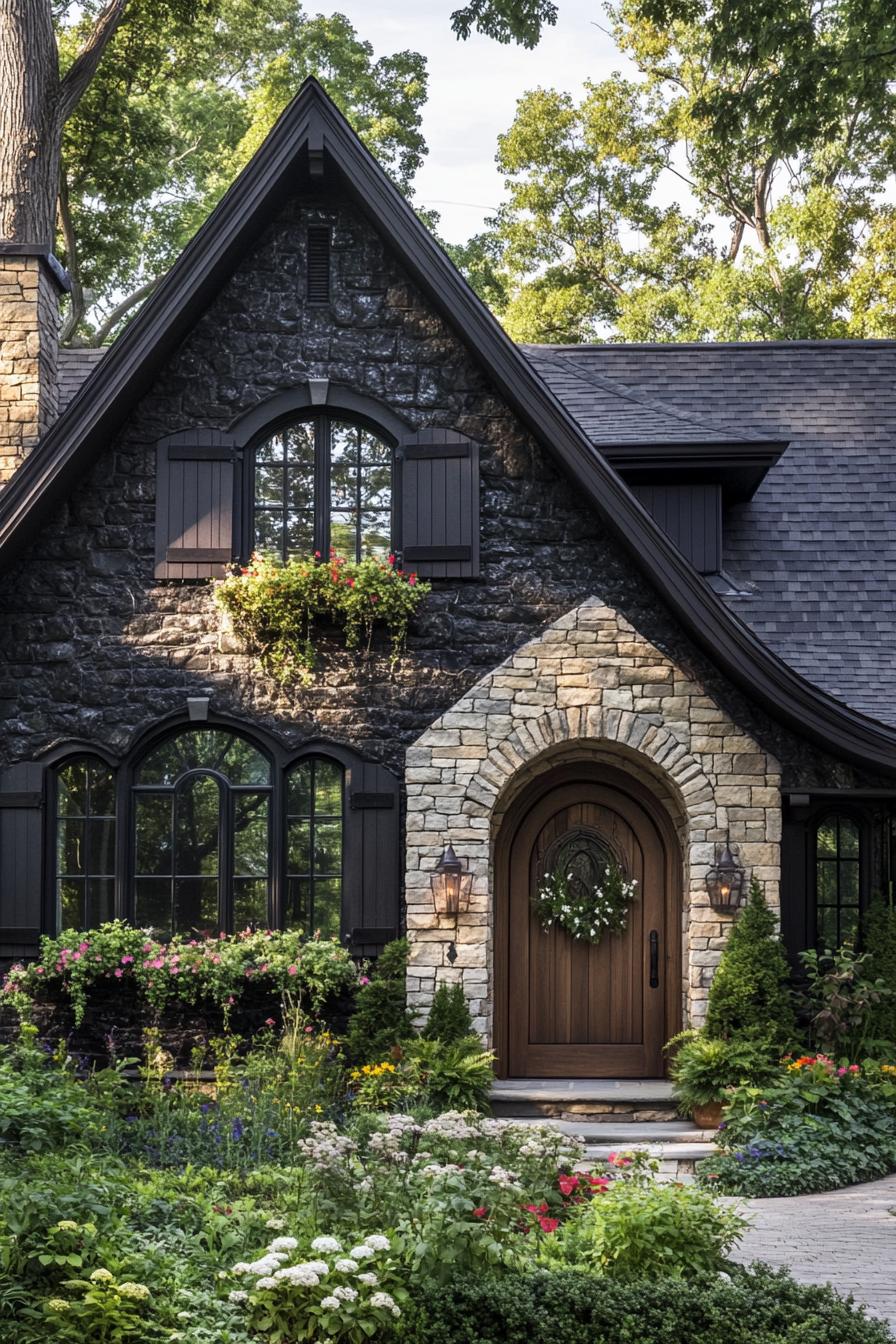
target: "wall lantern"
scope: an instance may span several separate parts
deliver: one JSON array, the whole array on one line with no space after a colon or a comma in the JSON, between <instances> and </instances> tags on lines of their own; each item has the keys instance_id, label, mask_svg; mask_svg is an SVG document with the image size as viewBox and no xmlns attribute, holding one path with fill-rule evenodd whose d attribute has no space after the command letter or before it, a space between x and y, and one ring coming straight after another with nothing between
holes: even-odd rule
<instances>
[{"instance_id":1,"label":"wall lantern","mask_svg":"<svg viewBox=\"0 0 896 1344\"><path fill-rule=\"evenodd\" d=\"M746 875L743 868L731 852L730 843L727 839L721 854L707 874L707 887L711 907L721 913L732 913L740 907Z\"/></svg>"},{"instance_id":2,"label":"wall lantern","mask_svg":"<svg viewBox=\"0 0 896 1344\"><path fill-rule=\"evenodd\" d=\"M458 914L468 911L473 875L466 870L466 861L458 858L449 842L430 878L434 910L437 915L443 915L453 919L456 930ZM458 956L455 944L452 939L447 952L448 961L453 965Z\"/></svg>"}]
</instances>

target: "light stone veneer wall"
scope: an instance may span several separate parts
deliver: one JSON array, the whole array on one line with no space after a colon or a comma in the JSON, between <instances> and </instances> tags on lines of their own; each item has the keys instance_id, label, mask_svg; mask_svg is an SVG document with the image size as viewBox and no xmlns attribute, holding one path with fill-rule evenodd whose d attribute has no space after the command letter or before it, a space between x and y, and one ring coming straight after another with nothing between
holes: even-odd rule
<instances>
[{"instance_id":1,"label":"light stone veneer wall","mask_svg":"<svg viewBox=\"0 0 896 1344\"><path fill-rule=\"evenodd\" d=\"M512 798L532 776L570 758L601 760L638 775L662 801L677 828L682 852L683 1019L696 1026L704 1019L708 988L733 918L711 910L704 879L727 835L750 876L758 877L773 908L779 901L781 811L780 766L678 667L613 610L594 597L548 628L474 686L407 750L407 925L411 948L408 999L422 1018L439 980L462 981L478 1031L490 1042L492 1021L493 846L501 818ZM433 913L429 877L448 841L474 873L469 912L458 917L456 964L446 958L455 925Z\"/></svg>"}]
</instances>

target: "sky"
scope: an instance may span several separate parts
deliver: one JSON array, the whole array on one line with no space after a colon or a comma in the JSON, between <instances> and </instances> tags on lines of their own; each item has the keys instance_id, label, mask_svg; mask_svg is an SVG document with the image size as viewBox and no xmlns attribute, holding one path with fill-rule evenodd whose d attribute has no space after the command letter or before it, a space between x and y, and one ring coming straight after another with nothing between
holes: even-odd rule
<instances>
[{"instance_id":1,"label":"sky","mask_svg":"<svg viewBox=\"0 0 896 1344\"><path fill-rule=\"evenodd\" d=\"M560 0L557 27L546 29L539 46L531 51L473 35L467 42L458 42L450 28L450 14L460 0L334 0L331 8L347 15L362 39L371 42L378 57L404 48L419 51L428 59L429 97L423 112L423 133L430 151L416 179L416 204L440 213L439 234L449 242L463 242L477 231L503 197L503 180L494 163L498 136L512 125L518 98L533 87L556 88L579 96L585 79L603 79L615 70L632 71L606 31L607 21L599 0ZM321 2L319 9L329 12L330 7ZM308 13L319 7L308 3Z\"/></svg>"}]
</instances>

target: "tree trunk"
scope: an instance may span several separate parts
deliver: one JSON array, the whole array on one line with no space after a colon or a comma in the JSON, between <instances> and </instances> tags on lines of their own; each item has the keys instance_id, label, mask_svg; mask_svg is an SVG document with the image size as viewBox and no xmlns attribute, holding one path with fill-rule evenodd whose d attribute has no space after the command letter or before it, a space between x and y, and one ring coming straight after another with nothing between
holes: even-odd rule
<instances>
[{"instance_id":1,"label":"tree trunk","mask_svg":"<svg viewBox=\"0 0 896 1344\"><path fill-rule=\"evenodd\" d=\"M51 247L53 242L60 155L61 127L59 111L60 89L57 46L52 21L51 0L0 0L0 240Z\"/></svg>"}]
</instances>

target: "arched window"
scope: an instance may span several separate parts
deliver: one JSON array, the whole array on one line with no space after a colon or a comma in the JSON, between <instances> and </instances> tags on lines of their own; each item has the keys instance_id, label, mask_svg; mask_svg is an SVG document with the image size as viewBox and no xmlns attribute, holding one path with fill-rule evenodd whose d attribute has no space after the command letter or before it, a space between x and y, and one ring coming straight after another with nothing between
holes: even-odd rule
<instances>
[{"instance_id":1,"label":"arched window","mask_svg":"<svg viewBox=\"0 0 896 1344\"><path fill-rule=\"evenodd\" d=\"M133 881L136 924L166 932L208 931L266 925L271 921L270 906L272 851L271 832L273 783L270 760L248 741L227 729L187 729L169 738L149 752L136 771L133 788Z\"/></svg>"},{"instance_id":2,"label":"arched window","mask_svg":"<svg viewBox=\"0 0 896 1344\"><path fill-rule=\"evenodd\" d=\"M337 761L324 757L311 756L302 760L290 770L287 780L287 826L288 830L287 897L284 921L287 927L299 926L326 936L339 937L341 930L343 872L343 812L344 770Z\"/></svg>"},{"instance_id":3,"label":"arched window","mask_svg":"<svg viewBox=\"0 0 896 1344\"><path fill-rule=\"evenodd\" d=\"M322 415L288 425L256 446L253 488L253 549L287 560L290 556L318 551L326 556L332 548L351 559L359 560L366 555L386 556L392 547L392 449L387 442L362 425Z\"/></svg>"},{"instance_id":4,"label":"arched window","mask_svg":"<svg viewBox=\"0 0 896 1344\"><path fill-rule=\"evenodd\" d=\"M856 821L843 813L832 813L820 820L814 829L815 854L816 942L832 948L856 938L859 931L861 876L860 827Z\"/></svg>"},{"instance_id":5,"label":"arched window","mask_svg":"<svg viewBox=\"0 0 896 1344\"><path fill-rule=\"evenodd\" d=\"M58 928L87 928L113 918L116 845L115 781L112 770L97 757L85 755L67 761L57 768L55 834L56 878L55 900Z\"/></svg>"}]
</instances>

